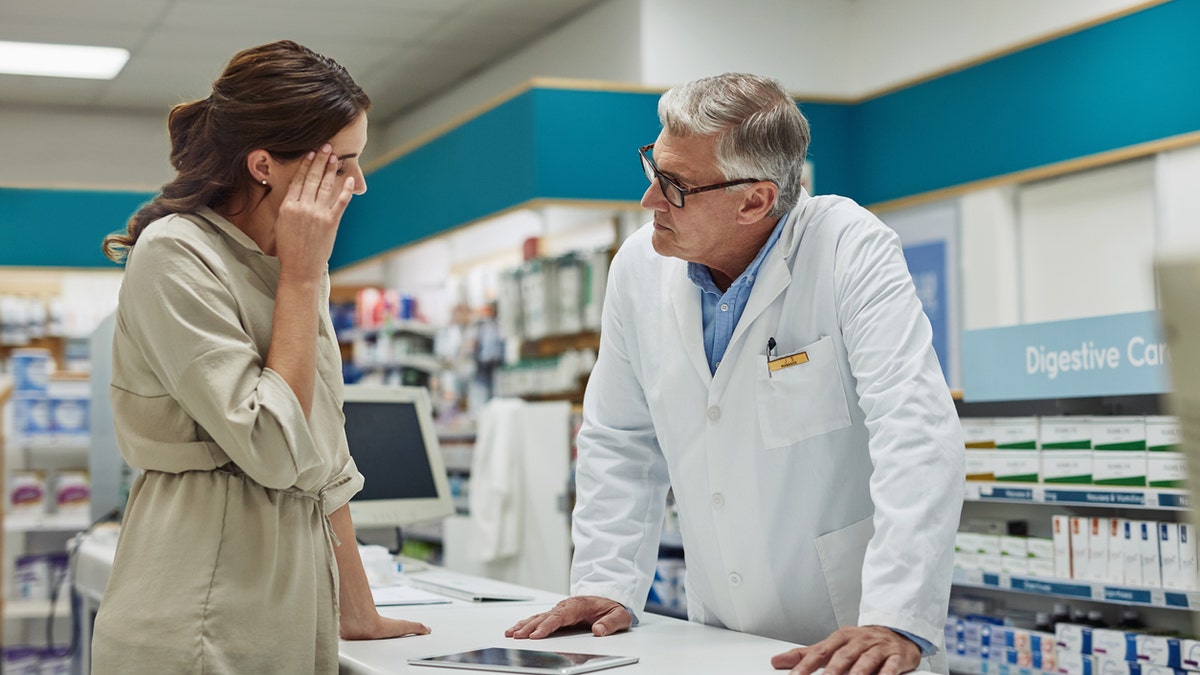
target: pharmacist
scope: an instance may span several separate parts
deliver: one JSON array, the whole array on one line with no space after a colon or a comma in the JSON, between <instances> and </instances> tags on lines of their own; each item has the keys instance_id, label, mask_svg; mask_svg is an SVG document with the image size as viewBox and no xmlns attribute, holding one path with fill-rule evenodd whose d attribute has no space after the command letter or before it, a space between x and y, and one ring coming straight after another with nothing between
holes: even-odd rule
<instances>
[{"instance_id":1,"label":"pharmacist","mask_svg":"<svg viewBox=\"0 0 1200 675\"><path fill-rule=\"evenodd\" d=\"M655 569L666 491L672 486L678 507L687 567L686 595L690 620L807 645L774 657L771 665L805 675L823 666L827 673L898 673L918 668L946 671L942 641L951 581L953 541L961 506L964 446L956 414L931 343L931 328L918 300L896 234L848 198L808 195L799 184L809 137L807 122L779 83L757 76L729 74L685 84L664 94L658 106L663 133L639 152L650 185L641 202L655 218L623 244L610 269L598 361L587 385L579 444L571 598L506 630L508 636L540 639L568 625L589 625L597 636L629 628L643 608Z\"/></svg>"}]
</instances>

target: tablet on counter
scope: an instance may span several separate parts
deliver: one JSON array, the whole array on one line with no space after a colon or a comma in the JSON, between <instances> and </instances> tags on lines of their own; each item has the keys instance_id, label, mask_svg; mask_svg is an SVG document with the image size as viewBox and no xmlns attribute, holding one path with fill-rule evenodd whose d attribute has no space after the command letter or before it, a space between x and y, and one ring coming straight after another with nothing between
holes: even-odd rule
<instances>
[{"instance_id":1,"label":"tablet on counter","mask_svg":"<svg viewBox=\"0 0 1200 675\"><path fill-rule=\"evenodd\" d=\"M570 675L578 673L585 673L638 662L638 657L559 652L497 647L480 649L441 656L436 656L409 660L408 664L473 670L541 675Z\"/></svg>"}]
</instances>

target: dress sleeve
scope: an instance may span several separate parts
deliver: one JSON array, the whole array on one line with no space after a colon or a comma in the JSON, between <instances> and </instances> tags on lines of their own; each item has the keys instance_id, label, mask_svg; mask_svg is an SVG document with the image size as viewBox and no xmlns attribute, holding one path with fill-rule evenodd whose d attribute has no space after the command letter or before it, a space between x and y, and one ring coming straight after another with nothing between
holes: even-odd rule
<instances>
[{"instance_id":1,"label":"dress sleeve","mask_svg":"<svg viewBox=\"0 0 1200 675\"><path fill-rule=\"evenodd\" d=\"M241 324L236 297L218 255L193 241L169 236L145 237L132 254L124 278L118 329L127 334L165 390L240 469L261 485L281 490L292 486L300 474L321 464L322 460L297 397L281 375L265 366L265 358Z\"/></svg>"}]
</instances>

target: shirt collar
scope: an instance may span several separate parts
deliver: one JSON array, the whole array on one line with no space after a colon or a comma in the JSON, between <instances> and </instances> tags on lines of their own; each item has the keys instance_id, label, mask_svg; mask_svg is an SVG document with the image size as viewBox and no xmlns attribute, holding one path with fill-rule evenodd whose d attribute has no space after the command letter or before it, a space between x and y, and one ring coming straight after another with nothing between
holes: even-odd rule
<instances>
[{"instance_id":1,"label":"shirt collar","mask_svg":"<svg viewBox=\"0 0 1200 675\"><path fill-rule=\"evenodd\" d=\"M196 213L216 227L229 237L245 248L262 255L266 255L250 236L227 219L207 206L197 209Z\"/></svg>"},{"instance_id":2,"label":"shirt collar","mask_svg":"<svg viewBox=\"0 0 1200 675\"><path fill-rule=\"evenodd\" d=\"M733 284L746 283L753 284L753 280L766 257L779 239L788 221L792 217L794 212L789 212L780 217L770 235L755 257L745 270L734 280ZM710 269L705 265L699 263L689 262L687 266L688 279L703 292L711 293L721 296L721 292L712 280Z\"/></svg>"}]
</instances>

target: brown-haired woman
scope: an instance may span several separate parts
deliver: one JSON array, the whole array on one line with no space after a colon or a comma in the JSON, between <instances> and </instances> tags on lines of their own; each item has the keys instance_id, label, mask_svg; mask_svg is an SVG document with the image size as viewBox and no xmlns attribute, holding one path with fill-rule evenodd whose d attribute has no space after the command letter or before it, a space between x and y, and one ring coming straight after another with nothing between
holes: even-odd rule
<instances>
[{"instance_id":1,"label":"brown-haired woman","mask_svg":"<svg viewBox=\"0 0 1200 675\"><path fill-rule=\"evenodd\" d=\"M117 437L124 459L142 472L131 489L113 568L95 624L92 669L99 673L336 673L338 639L382 638L429 632L422 624L381 617L374 608L346 504L364 482L348 452L341 415L342 385L339 353L328 314L328 262L340 219L352 196L367 189L358 160L366 143L368 98L341 65L292 42L282 40L235 54L206 99L177 106L170 114L171 162L179 175L129 221L126 232L105 238L105 253L126 263L114 335L111 399Z\"/></svg>"}]
</instances>

